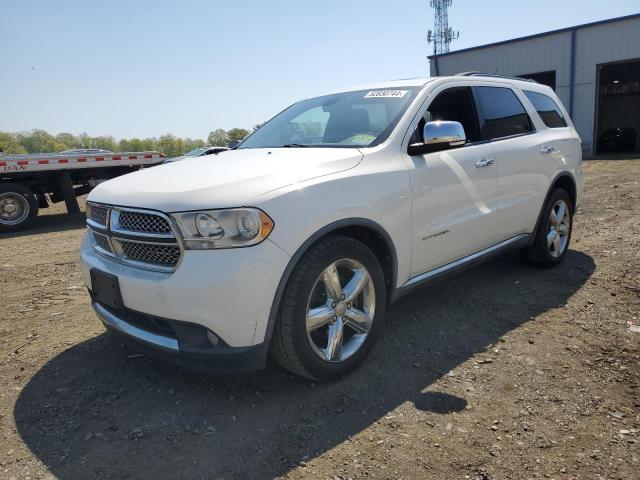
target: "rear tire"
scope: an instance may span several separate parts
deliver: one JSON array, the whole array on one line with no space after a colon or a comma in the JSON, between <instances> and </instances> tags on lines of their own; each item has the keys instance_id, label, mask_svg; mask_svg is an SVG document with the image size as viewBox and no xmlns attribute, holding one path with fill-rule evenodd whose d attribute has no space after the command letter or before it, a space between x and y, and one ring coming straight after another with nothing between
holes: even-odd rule
<instances>
[{"instance_id":1,"label":"rear tire","mask_svg":"<svg viewBox=\"0 0 640 480\"><path fill-rule=\"evenodd\" d=\"M369 353L384 326L384 316L386 305L386 291L384 275L377 258L366 245L350 237L336 235L321 240L307 251L294 269L283 294L281 309L275 328L271 349L271 354L282 367L294 373L311 379L324 381L344 375L362 362Z\"/></svg>"},{"instance_id":2,"label":"rear tire","mask_svg":"<svg viewBox=\"0 0 640 480\"><path fill-rule=\"evenodd\" d=\"M38 202L35 195L29 189L18 183L9 183L7 184L0 184L0 233L16 231L27 228L34 220L38 213Z\"/></svg>"},{"instance_id":3,"label":"rear tire","mask_svg":"<svg viewBox=\"0 0 640 480\"><path fill-rule=\"evenodd\" d=\"M530 262L546 268L551 268L561 264L568 250L572 233L573 217L573 206L569 195L564 189L556 189L549 196L543 208L538 226L536 231L533 245L523 251L523 257Z\"/></svg>"}]
</instances>

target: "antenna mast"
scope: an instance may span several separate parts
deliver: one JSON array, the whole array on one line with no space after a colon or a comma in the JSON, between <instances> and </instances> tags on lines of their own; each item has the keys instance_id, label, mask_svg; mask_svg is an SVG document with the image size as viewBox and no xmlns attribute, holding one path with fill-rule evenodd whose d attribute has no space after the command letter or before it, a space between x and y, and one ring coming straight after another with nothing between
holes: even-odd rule
<instances>
[{"instance_id":1,"label":"antenna mast","mask_svg":"<svg viewBox=\"0 0 640 480\"><path fill-rule=\"evenodd\" d=\"M434 30L428 29L428 43L433 45L433 55L449 52L451 41L455 40L459 38L459 31L455 31L450 27L448 25L448 9L452 4L452 0L431 0L430 5L435 11Z\"/></svg>"}]
</instances>

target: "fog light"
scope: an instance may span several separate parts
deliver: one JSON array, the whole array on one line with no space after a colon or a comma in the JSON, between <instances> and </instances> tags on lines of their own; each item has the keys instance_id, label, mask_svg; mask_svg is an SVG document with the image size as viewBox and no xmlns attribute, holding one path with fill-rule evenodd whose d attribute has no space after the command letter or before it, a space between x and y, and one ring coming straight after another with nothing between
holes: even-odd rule
<instances>
[{"instance_id":1,"label":"fog light","mask_svg":"<svg viewBox=\"0 0 640 480\"><path fill-rule=\"evenodd\" d=\"M207 337L210 342L213 346L217 346L219 343L220 339L215 334L210 331L207 330Z\"/></svg>"}]
</instances>

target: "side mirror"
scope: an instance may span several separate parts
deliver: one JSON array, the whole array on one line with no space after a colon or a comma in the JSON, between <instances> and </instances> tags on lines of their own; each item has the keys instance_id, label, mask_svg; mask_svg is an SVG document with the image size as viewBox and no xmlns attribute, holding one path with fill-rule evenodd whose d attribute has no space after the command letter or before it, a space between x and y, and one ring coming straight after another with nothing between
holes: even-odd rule
<instances>
[{"instance_id":1,"label":"side mirror","mask_svg":"<svg viewBox=\"0 0 640 480\"><path fill-rule=\"evenodd\" d=\"M408 155L420 155L448 149L462 147L466 142L466 135L463 127L461 123L456 121L436 121L426 123L423 130L424 143L415 143L408 146Z\"/></svg>"},{"instance_id":2,"label":"side mirror","mask_svg":"<svg viewBox=\"0 0 640 480\"><path fill-rule=\"evenodd\" d=\"M236 140L232 140L228 142L228 148L232 149L239 145L240 141Z\"/></svg>"}]
</instances>

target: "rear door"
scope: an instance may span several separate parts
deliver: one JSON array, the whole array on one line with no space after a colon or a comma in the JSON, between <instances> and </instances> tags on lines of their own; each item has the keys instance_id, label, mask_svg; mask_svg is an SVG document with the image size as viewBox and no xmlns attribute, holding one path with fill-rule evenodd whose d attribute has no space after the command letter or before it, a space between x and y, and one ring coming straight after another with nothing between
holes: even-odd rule
<instances>
[{"instance_id":1,"label":"rear door","mask_svg":"<svg viewBox=\"0 0 640 480\"><path fill-rule=\"evenodd\" d=\"M535 226L541 203L546 191L548 180L543 155L541 151L545 143L544 132L538 132L532 119L536 115L526 109L527 102L519 91L513 89L507 84L496 84L492 86L479 86L474 88L479 105L481 138L492 143L495 155L497 170L497 232L501 240L510 238L518 234L531 232Z\"/></svg>"},{"instance_id":2,"label":"rear door","mask_svg":"<svg viewBox=\"0 0 640 480\"><path fill-rule=\"evenodd\" d=\"M489 246L495 237L497 176L491 143L481 141L476 107L471 86L462 82L451 82L437 87L430 95L411 126L411 136L406 144L422 141L422 130L427 121L444 120L458 121L464 126L468 144L462 147L423 155L407 156L411 172L413 203L412 216L412 274L417 275L454 261Z\"/></svg>"}]
</instances>

